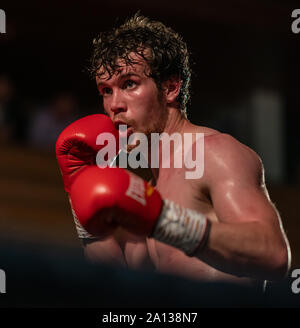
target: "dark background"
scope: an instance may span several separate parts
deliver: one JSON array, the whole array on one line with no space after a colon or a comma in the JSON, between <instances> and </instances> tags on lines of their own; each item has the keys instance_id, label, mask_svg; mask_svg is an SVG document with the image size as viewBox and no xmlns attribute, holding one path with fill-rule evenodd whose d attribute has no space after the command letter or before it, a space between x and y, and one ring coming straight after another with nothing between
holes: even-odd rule
<instances>
[{"instance_id":1,"label":"dark background","mask_svg":"<svg viewBox=\"0 0 300 328\"><path fill-rule=\"evenodd\" d=\"M299 213L300 209L300 165L298 123L300 100L299 92L300 88L300 34L294 34L291 29L293 10L300 6L296 1L233 1L163 1L153 0L148 2L134 1L36 1L30 0L25 2L1 1L0 8L5 10L7 23L6 34L0 34L0 75L8 79L13 92L8 106L0 124L0 238L5 241L34 242L49 249L54 245L69 250L81 256L81 246L76 236L68 204L55 158L53 140L45 140L32 132L34 124L41 113L53 106L53 100L61 94L71 94L73 109L69 117L61 116L56 133L70 120L93 113L101 112L101 102L94 83L85 71L91 52L92 39L101 31L111 28L139 10L142 14L161 21L181 34L191 50L194 74L192 81L192 102L188 112L189 119L195 124L208 126L230 134L256 151L264 161L266 172L266 181L272 199L278 208L291 245L293 258L292 268L300 267Z\"/></svg>"}]
</instances>

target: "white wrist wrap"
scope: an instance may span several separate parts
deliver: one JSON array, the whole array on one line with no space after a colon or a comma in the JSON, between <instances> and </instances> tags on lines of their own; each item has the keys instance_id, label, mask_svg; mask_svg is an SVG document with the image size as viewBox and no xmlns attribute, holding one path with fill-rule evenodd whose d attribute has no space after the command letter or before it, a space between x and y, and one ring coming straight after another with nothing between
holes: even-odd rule
<instances>
[{"instance_id":1,"label":"white wrist wrap","mask_svg":"<svg viewBox=\"0 0 300 328\"><path fill-rule=\"evenodd\" d=\"M188 255L192 255L201 244L204 239L205 234L208 224L208 219L200 213L196 211L182 207L171 201L165 199L162 211L157 223L152 237L159 241L180 249Z\"/></svg>"}]
</instances>

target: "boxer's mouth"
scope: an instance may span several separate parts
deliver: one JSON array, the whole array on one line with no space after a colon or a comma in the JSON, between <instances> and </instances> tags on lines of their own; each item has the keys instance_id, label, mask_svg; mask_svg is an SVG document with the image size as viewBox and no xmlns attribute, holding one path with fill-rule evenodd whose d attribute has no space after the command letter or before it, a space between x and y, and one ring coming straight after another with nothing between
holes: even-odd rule
<instances>
[{"instance_id":1,"label":"boxer's mouth","mask_svg":"<svg viewBox=\"0 0 300 328\"><path fill-rule=\"evenodd\" d=\"M123 121L119 120L116 120L114 123L115 129L118 130L119 130L119 134L121 137L125 137L125 136L129 137L133 132L133 131L132 127ZM123 126L121 130L121 127L122 125L127 127L126 130L125 130Z\"/></svg>"},{"instance_id":2,"label":"boxer's mouth","mask_svg":"<svg viewBox=\"0 0 300 328\"><path fill-rule=\"evenodd\" d=\"M119 120L116 120L114 123L115 128L118 130L119 130L121 125L127 125L125 126L130 127L128 124L123 121Z\"/></svg>"}]
</instances>

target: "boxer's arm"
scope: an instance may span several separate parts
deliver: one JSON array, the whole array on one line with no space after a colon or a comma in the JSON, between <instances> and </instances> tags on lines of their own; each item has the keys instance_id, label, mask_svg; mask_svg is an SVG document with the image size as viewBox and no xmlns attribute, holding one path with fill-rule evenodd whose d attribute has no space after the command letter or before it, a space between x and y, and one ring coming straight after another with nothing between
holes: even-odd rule
<instances>
[{"instance_id":1,"label":"boxer's arm","mask_svg":"<svg viewBox=\"0 0 300 328\"><path fill-rule=\"evenodd\" d=\"M91 234L86 231L78 220L70 199L69 199L74 221L78 236L84 248L84 253L87 260L94 263L104 263L123 266L137 269L154 270L155 266L148 251L145 237L141 237L131 233L119 227L109 231L100 237Z\"/></svg>"},{"instance_id":2,"label":"boxer's arm","mask_svg":"<svg viewBox=\"0 0 300 328\"><path fill-rule=\"evenodd\" d=\"M207 140L206 160L205 165L206 174L205 178L214 209L219 222L211 222L210 232L205 248L197 255L200 259L220 270L233 274L271 280L281 278L287 273L290 265L290 251L288 241L284 232L279 214L275 207L270 200L265 185L263 167L259 158L254 152L228 135L221 135Z\"/></svg>"},{"instance_id":3,"label":"boxer's arm","mask_svg":"<svg viewBox=\"0 0 300 328\"><path fill-rule=\"evenodd\" d=\"M78 220L75 212L70 197L69 199L70 205L77 233L78 236L83 246L86 259L94 263L105 263L115 265L127 266L124 254L122 250L120 238L118 238L119 235L117 230L110 230L107 234L100 237L99 236L95 236L87 232Z\"/></svg>"},{"instance_id":4,"label":"boxer's arm","mask_svg":"<svg viewBox=\"0 0 300 328\"><path fill-rule=\"evenodd\" d=\"M120 265L126 267L127 265L124 255L120 246L114 236L110 236L103 239L81 239L84 247L84 252L85 256L90 262L95 263L102 263L114 265Z\"/></svg>"},{"instance_id":5,"label":"boxer's arm","mask_svg":"<svg viewBox=\"0 0 300 328\"><path fill-rule=\"evenodd\" d=\"M114 234L103 238L81 238L86 258L90 261L96 263L106 263L119 265L133 269L154 270L155 266L150 257L147 247L145 237L140 237L119 228Z\"/></svg>"}]
</instances>

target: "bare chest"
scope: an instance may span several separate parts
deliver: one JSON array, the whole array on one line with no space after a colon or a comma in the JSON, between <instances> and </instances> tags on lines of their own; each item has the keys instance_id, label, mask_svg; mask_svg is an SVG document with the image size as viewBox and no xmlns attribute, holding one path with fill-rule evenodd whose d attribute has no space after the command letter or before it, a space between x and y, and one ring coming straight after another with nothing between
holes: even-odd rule
<instances>
[{"instance_id":1,"label":"bare chest","mask_svg":"<svg viewBox=\"0 0 300 328\"><path fill-rule=\"evenodd\" d=\"M189 208L200 212L207 215L213 215L213 208L210 202L204 192L203 184L200 179L196 181L191 179L187 179L185 175L185 171L182 169L170 169L162 177L157 180L156 188L160 193L163 199L167 199L172 201L186 208Z\"/></svg>"}]
</instances>

